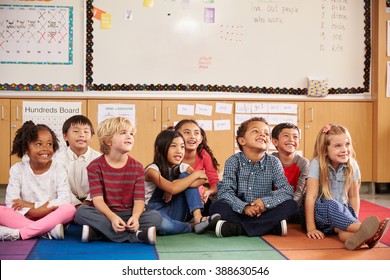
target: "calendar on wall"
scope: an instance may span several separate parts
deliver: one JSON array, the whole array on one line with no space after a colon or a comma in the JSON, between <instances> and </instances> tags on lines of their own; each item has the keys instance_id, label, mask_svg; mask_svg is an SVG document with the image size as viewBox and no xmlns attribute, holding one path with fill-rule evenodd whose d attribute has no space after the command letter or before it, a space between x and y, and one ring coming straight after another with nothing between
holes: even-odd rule
<instances>
[{"instance_id":1,"label":"calendar on wall","mask_svg":"<svg viewBox=\"0 0 390 280\"><path fill-rule=\"evenodd\" d=\"M49 6L9 5L0 5L0 63L7 64L73 64L73 7Z\"/></svg>"},{"instance_id":2,"label":"calendar on wall","mask_svg":"<svg viewBox=\"0 0 390 280\"><path fill-rule=\"evenodd\" d=\"M48 126L55 132L60 143L60 151L66 147L66 143L63 138L62 131L62 127L64 122L70 117L74 115L82 114L82 102L36 102L24 101L23 104L23 123L29 120L33 121L36 124L44 124Z\"/></svg>"}]
</instances>

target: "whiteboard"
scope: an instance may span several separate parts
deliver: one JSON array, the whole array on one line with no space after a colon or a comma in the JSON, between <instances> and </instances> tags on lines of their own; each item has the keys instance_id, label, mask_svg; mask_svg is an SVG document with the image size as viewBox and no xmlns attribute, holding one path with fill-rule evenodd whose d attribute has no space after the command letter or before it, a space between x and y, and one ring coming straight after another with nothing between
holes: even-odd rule
<instances>
[{"instance_id":1,"label":"whiteboard","mask_svg":"<svg viewBox=\"0 0 390 280\"><path fill-rule=\"evenodd\" d=\"M297 94L306 94L307 76L327 77L329 83L330 93L356 93L369 91L370 53L370 1L358 0L351 1L343 0L282 0L278 1L268 0L170 0L148 1L153 3L153 7L145 7L141 0L114 1L89 0L87 5L111 16L111 21L102 26L102 19L96 17L96 11L87 13L87 78L86 85L89 90L151 90L230 91Z\"/></svg>"},{"instance_id":2,"label":"whiteboard","mask_svg":"<svg viewBox=\"0 0 390 280\"><path fill-rule=\"evenodd\" d=\"M64 0L42 1L14 1L0 0L0 90L37 91L84 91L84 85L84 17L83 0L68 1Z\"/></svg>"}]
</instances>

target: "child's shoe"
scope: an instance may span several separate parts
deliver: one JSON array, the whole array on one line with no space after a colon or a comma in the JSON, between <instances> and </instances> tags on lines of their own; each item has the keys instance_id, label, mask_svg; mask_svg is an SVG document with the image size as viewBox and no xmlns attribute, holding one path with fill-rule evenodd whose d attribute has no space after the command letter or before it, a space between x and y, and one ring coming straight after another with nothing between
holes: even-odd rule
<instances>
[{"instance_id":1,"label":"child's shoe","mask_svg":"<svg viewBox=\"0 0 390 280\"><path fill-rule=\"evenodd\" d=\"M207 219L204 221L200 221L199 223L195 224L194 229L197 234L199 234L203 233L208 230L213 230L215 227L217 223L221 218L221 215L217 213L210 216L206 217Z\"/></svg>"},{"instance_id":2,"label":"child's shoe","mask_svg":"<svg viewBox=\"0 0 390 280\"><path fill-rule=\"evenodd\" d=\"M0 240L5 241L13 241L21 239L20 234L20 233L19 229L15 229L3 226L0 226Z\"/></svg>"},{"instance_id":3,"label":"child's shoe","mask_svg":"<svg viewBox=\"0 0 390 280\"><path fill-rule=\"evenodd\" d=\"M230 223L226 221L222 220L219 220L216 225L215 229L215 233L217 237L225 237L236 236L244 234L244 231L241 225L239 224Z\"/></svg>"},{"instance_id":4,"label":"child's shoe","mask_svg":"<svg viewBox=\"0 0 390 280\"><path fill-rule=\"evenodd\" d=\"M370 216L362 222L359 228L351 237L346 240L344 244L347 250L355 250L359 248L364 244L374 237L378 230L380 226L380 222L377 216Z\"/></svg>"},{"instance_id":5,"label":"child's shoe","mask_svg":"<svg viewBox=\"0 0 390 280\"><path fill-rule=\"evenodd\" d=\"M283 221L280 221L270 233L274 234L272 235L286 236L287 234L287 224L286 220L281 220Z\"/></svg>"},{"instance_id":6,"label":"child's shoe","mask_svg":"<svg viewBox=\"0 0 390 280\"><path fill-rule=\"evenodd\" d=\"M61 240L59 239L64 239L64 229L63 224L57 224L48 234L52 239L56 239Z\"/></svg>"},{"instance_id":7,"label":"child's shoe","mask_svg":"<svg viewBox=\"0 0 390 280\"><path fill-rule=\"evenodd\" d=\"M139 242L147 244L154 245L156 244L156 227L150 227L148 228L143 230L139 230L136 232L136 236Z\"/></svg>"},{"instance_id":8,"label":"child's shoe","mask_svg":"<svg viewBox=\"0 0 390 280\"><path fill-rule=\"evenodd\" d=\"M40 238L49 239L56 239L60 240L64 239L64 229L63 224L57 224L52 230L44 234L40 235Z\"/></svg>"},{"instance_id":9,"label":"child's shoe","mask_svg":"<svg viewBox=\"0 0 390 280\"><path fill-rule=\"evenodd\" d=\"M87 225L83 225L82 232L82 236L81 238L82 242L90 242L100 240L101 238L93 228Z\"/></svg>"},{"instance_id":10,"label":"child's shoe","mask_svg":"<svg viewBox=\"0 0 390 280\"><path fill-rule=\"evenodd\" d=\"M385 234L387 231L390 225L390 218L385 218L380 224L380 226L378 230L375 235L366 242L366 245L370 248L372 248L376 246L376 245Z\"/></svg>"}]
</instances>

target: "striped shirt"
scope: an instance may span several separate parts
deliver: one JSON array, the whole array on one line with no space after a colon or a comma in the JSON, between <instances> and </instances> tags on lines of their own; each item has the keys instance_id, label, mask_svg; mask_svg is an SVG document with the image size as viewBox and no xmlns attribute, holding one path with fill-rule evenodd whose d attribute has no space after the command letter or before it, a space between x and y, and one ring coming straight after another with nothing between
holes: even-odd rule
<instances>
[{"instance_id":1,"label":"striped shirt","mask_svg":"<svg viewBox=\"0 0 390 280\"><path fill-rule=\"evenodd\" d=\"M251 204L255 199L261 198L266 209L270 209L275 207L285 201L293 198L293 188L288 182L285 176L281 162L275 157L266 153L262 160L254 163L247 158L244 153L238 152L227 159L222 180L218 186L218 200L222 201L230 205L235 212L242 213L245 206Z\"/></svg>"},{"instance_id":2,"label":"striped shirt","mask_svg":"<svg viewBox=\"0 0 390 280\"><path fill-rule=\"evenodd\" d=\"M129 156L126 164L121 168L114 168L109 165L103 155L102 155L90 163L87 168L90 187L90 192L91 198L98 196L103 196L106 203L111 210L115 212L117 211L132 210L134 205L133 200L145 200L144 173L143 165Z\"/></svg>"}]
</instances>

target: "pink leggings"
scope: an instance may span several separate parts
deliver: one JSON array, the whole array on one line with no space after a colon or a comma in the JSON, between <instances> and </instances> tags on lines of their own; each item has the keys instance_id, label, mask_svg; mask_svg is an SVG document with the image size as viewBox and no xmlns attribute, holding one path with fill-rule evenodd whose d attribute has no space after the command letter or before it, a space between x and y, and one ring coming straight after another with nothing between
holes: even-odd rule
<instances>
[{"instance_id":1,"label":"pink leggings","mask_svg":"<svg viewBox=\"0 0 390 280\"><path fill-rule=\"evenodd\" d=\"M63 224L68 223L73 220L76 210L76 208L72 204L68 203L66 204L60 205L57 209L46 216L38 220L34 221L27 218L19 213L15 211L11 208L4 206L0 206L0 225L20 230L20 236L23 240L35 237L43 234L48 232L54 228L58 224Z\"/></svg>"}]
</instances>

